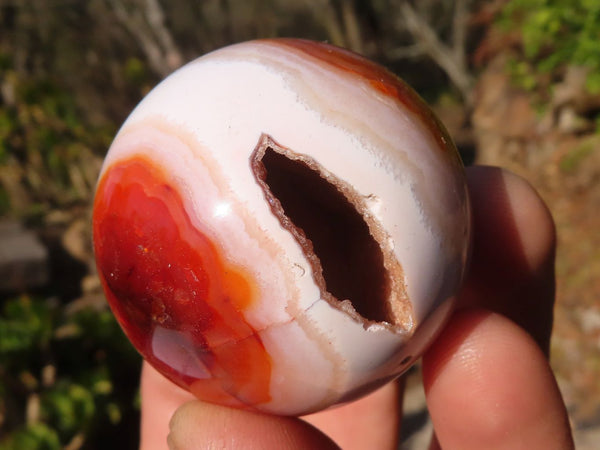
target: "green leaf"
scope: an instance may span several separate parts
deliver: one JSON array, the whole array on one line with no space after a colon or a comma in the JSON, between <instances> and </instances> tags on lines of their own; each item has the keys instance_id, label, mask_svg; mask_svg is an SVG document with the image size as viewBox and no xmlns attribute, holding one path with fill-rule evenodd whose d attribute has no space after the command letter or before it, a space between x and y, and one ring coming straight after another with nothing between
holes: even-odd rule
<instances>
[{"instance_id":1,"label":"green leaf","mask_svg":"<svg viewBox=\"0 0 600 450\"><path fill-rule=\"evenodd\" d=\"M81 429L85 429L93 416L95 412L94 398L91 392L86 388L80 385L63 381L50 391L45 393L42 398L42 412L44 417L49 421L56 424L56 428L62 433L73 433Z\"/></svg>"},{"instance_id":2,"label":"green leaf","mask_svg":"<svg viewBox=\"0 0 600 450\"><path fill-rule=\"evenodd\" d=\"M58 450L62 448L58 434L55 430L42 423L35 423L27 426L11 434L9 438L0 442L0 450Z\"/></svg>"},{"instance_id":3,"label":"green leaf","mask_svg":"<svg viewBox=\"0 0 600 450\"><path fill-rule=\"evenodd\" d=\"M23 296L18 298L7 301L4 307L4 311L0 319L0 355L38 349L47 345L51 337L53 322L53 311L54 307L47 301L43 300L33 300L27 296Z\"/></svg>"}]
</instances>

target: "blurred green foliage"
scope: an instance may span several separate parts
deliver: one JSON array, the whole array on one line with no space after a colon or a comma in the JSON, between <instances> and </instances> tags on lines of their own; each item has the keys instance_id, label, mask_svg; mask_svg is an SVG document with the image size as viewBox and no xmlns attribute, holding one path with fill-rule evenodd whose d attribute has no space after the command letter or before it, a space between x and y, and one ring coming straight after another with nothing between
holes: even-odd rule
<instances>
[{"instance_id":1,"label":"blurred green foliage","mask_svg":"<svg viewBox=\"0 0 600 450\"><path fill-rule=\"evenodd\" d=\"M138 378L140 359L122 334L113 316L103 303L92 307L66 308L56 300L35 298L24 295L4 302L0 317L0 415L4 420L0 424L0 450L59 449L75 441L86 448L126 448L133 445L137 423L129 423L123 418L136 417ZM113 444L119 437L121 445Z\"/></svg>"},{"instance_id":2,"label":"blurred green foliage","mask_svg":"<svg viewBox=\"0 0 600 450\"><path fill-rule=\"evenodd\" d=\"M9 58L0 58L0 82L5 92L5 101L0 103L0 216L11 211L18 214L27 214L30 210L67 205L74 202L89 199L94 187L101 156L110 143L116 128L108 123L101 126L90 124L78 110L73 92L68 91L50 77L24 76L12 70Z\"/></svg>"},{"instance_id":3,"label":"blurred green foliage","mask_svg":"<svg viewBox=\"0 0 600 450\"><path fill-rule=\"evenodd\" d=\"M9 438L0 443L0 450L23 450L27 449L48 450L57 450L62 448L57 432L53 429L42 423L36 423L27 425L13 433Z\"/></svg>"},{"instance_id":4,"label":"blurred green foliage","mask_svg":"<svg viewBox=\"0 0 600 450\"><path fill-rule=\"evenodd\" d=\"M519 30L522 37L523 53L511 63L510 69L516 81L521 87L531 90L537 89L539 80L544 76L556 74L570 65L586 67L589 71L587 77L586 87L590 93L600 93L600 19L600 2L596 0L510 0L504 8L500 17L500 23L505 30Z\"/></svg>"},{"instance_id":5,"label":"blurred green foliage","mask_svg":"<svg viewBox=\"0 0 600 450\"><path fill-rule=\"evenodd\" d=\"M580 166L580 164L598 148L597 142L591 141L584 141L577 146L573 149L561 160L560 164L560 168L563 172L568 173L572 173L576 171Z\"/></svg>"}]
</instances>

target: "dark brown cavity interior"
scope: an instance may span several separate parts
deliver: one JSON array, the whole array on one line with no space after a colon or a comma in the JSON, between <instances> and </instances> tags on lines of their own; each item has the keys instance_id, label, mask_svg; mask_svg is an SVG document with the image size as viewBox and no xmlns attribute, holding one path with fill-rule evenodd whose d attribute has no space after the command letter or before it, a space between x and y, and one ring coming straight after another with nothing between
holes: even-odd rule
<instances>
[{"instance_id":1,"label":"dark brown cavity interior","mask_svg":"<svg viewBox=\"0 0 600 450\"><path fill-rule=\"evenodd\" d=\"M302 243L304 236L312 243L312 250L318 259L309 254L314 270L318 275L320 261L324 284L323 288L340 301L349 300L358 314L369 321L393 322L387 303L389 285L380 246L370 234L368 225L355 207L338 188L305 162L287 157L267 146L262 157L254 163L255 174L266 184L265 190L273 209L285 227L290 228L299 239L305 251L310 253L310 244ZM273 200L272 195L278 200L281 208Z\"/></svg>"}]
</instances>

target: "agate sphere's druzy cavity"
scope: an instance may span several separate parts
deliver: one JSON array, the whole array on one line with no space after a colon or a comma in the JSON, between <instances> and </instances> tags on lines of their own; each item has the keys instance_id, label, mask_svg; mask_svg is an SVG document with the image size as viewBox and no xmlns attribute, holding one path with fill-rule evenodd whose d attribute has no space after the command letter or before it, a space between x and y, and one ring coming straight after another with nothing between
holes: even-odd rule
<instances>
[{"instance_id":1,"label":"agate sphere's druzy cavity","mask_svg":"<svg viewBox=\"0 0 600 450\"><path fill-rule=\"evenodd\" d=\"M110 148L99 181L94 205L93 230L97 267L110 305L129 339L148 361L165 376L205 401L279 414L304 414L358 398L398 376L423 352L448 315L464 274L469 244L470 213L463 169L454 146L441 124L410 88L384 69L352 53L332 46L299 39L252 41L212 52L177 71L151 92L128 118Z\"/></svg>"}]
</instances>

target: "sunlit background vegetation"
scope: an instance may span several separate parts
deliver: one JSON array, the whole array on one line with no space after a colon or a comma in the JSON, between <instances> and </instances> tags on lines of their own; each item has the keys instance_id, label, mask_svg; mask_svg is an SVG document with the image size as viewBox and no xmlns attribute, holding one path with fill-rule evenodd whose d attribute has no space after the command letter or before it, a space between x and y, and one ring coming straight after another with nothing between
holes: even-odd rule
<instances>
[{"instance_id":1,"label":"sunlit background vegetation","mask_svg":"<svg viewBox=\"0 0 600 450\"><path fill-rule=\"evenodd\" d=\"M456 141L467 163L490 163L506 166L531 180L551 206L559 229L557 332L552 358L577 431L599 426L600 326L599 287L600 262L598 224L600 165L600 3L596 0L237 0L0 0L0 246L0 256L0 360L0 449L135 448L138 437L139 400L137 391L140 359L126 341L105 304L95 273L89 231L90 203L102 159L119 125L138 101L163 77L193 58L227 44L260 37L294 36L326 41L355 50L379 62L407 80L437 110ZM1 238L8 231L32 236L42 249L36 268L13 269L20 252Z\"/></svg>"}]
</instances>

